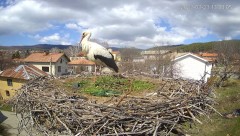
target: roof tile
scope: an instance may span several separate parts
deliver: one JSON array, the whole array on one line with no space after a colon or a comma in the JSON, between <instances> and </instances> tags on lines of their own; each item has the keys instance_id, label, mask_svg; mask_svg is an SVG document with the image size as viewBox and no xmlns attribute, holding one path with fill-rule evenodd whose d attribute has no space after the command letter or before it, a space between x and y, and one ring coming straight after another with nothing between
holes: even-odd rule
<instances>
[{"instance_id":1,"label":"roof tile","mask_svg":"<svg viewBox=\"0 0 240 136\"><path fill-rule=\"evenodd\" d=\"M27 80L37 77L43 76L47 76L48 74L32 65L19 65L18 67L10 68L3 71L0 75L0 77L9 77L19 79L23 79Z\"/></svg>"},{"instance_id":2,"label":"roof tile","mask_svg":"<svg viewBox=\"0 0 240 136\"><path fill-rule=\"evenodd\" d=\"M27 58L24 59L25 62L56 62L65 54L63 53L48 53L50 54L44 53L34 53L30 54Z\"/></svg>"},{"instance_id":3,"label":"roof tile","mask_svg":"<svg viewBox=\"0 0 240 136\"><path fill-rule=\"evenodd\" d=\"M95 62L85 59L81 58L82 59L73 60L67 64L71 65L95 65Z\"/></svg>"}]
</instances>

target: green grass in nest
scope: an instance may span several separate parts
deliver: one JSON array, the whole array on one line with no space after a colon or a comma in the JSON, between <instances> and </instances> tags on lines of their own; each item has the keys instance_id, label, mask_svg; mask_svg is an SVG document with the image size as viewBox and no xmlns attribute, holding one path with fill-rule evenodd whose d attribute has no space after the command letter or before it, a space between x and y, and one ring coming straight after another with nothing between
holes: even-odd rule
<instances>
[{"instance_id":1,"label":"green grass in nest","mask_svg":"<svg viewBox=\"0 0 240 136\"><path fill-rule=\"evenodd\" d=\"M77 84L80 86L79 89L81 92L96 96L107 96L118 95L122 94L122 92L130 90L133 91L141 91L154 89L156 86L155 84L147 81L145 81L134 79L129 79L116 77L110 76L99 76L94 84L91 79L83 79L76 81L66 82L65 85L67 87L72 87Z\"/></svg>"}]
</instances>

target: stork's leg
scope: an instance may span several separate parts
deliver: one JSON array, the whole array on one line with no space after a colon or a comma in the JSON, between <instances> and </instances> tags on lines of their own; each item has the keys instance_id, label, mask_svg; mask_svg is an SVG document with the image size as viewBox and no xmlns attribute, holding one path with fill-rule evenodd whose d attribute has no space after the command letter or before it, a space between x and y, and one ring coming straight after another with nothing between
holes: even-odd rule
<instances>
[{"instance_id":1,"label":"stork's leg","mask_svg":"<svg viewBox=\"0 0 240 136\"><path fill-rule=\"evenodd\" d=\"M95 64L95 69L93 79L94 85L96 81L96 77L97 69Z\"/></svg>"},{"instance_id":2,"label":"stork's leg","mask_svg":"<svg viewBox=\"0 0 240 136\"><path fill-rule=\"evenodd\" d=\"M96 81L96 70L94 73L93 79L94 85Z\"/></svg>"},{"instance_id":3,"label":"stork's leg","mask_svg":"<svg viewBox=\"0 0 240 136\"><path fill-rule=\"evenodd\" d=\"M102 69L101 65L99 69L100 75L102 75Z\"/></svg>"}]
</instances>

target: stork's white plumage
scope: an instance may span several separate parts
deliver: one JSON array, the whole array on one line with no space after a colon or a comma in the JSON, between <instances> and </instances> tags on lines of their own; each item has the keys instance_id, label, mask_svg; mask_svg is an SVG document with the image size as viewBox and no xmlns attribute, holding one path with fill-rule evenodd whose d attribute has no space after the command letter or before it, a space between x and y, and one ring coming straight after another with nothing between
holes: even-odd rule
<instances>
[{"instance_id":1,"label":"stork's white plumage","mask_svg":"<svg viewBox=\"0 0 240 136\"><path fill-rule=\"evenodd\" d=\"M82 51L87 53L87 58L92 61L93 61L97 64L108 67L116 72L118 72L118 67L115 62L114 59L113 55L105 48L102 46L94 42L89 41L89 40L91 36L91 32L83 32L81 42L80 42L82 46Z\"/></svg>"}]
</instances>

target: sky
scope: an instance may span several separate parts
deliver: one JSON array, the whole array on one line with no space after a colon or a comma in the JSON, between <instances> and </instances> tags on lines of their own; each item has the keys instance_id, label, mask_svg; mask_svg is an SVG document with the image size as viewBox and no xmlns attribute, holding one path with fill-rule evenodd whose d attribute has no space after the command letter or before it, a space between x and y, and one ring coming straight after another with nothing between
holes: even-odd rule
<instances>
[{"instance_id":1,"label":"sky","mask_svg":"<svg viewBox=\"0 0 240 136\"><path fill-rule=\"evenodd\" d=\"M119 47L126 47L147 48L155 46L160 46L184 44L199 42L218 41L223 40L240 39L240 2L237 0L0 0L0 45L6 46L19 45L50 44L75 45L79 42L83 31L90 31L93 39L97 39L103 42L107 42L110 46Z\"/></svg>"}]
</instances>

